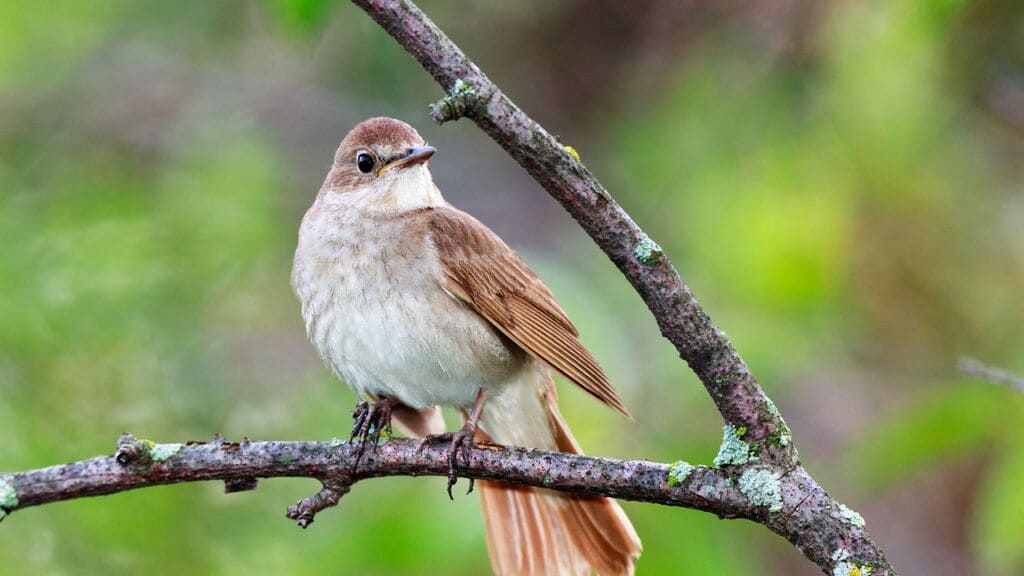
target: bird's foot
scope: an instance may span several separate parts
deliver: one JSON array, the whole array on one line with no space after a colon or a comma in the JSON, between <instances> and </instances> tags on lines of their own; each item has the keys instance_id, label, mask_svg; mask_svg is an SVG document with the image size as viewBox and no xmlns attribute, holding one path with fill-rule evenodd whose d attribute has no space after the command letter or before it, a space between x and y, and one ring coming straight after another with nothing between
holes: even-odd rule
<instances>
[{"instance_id":1,"label":"bird's foot","mask_svg":"<svg viewBox=\"0 0 1024 576\"><path fill-rule=\"evenodd\" d=\"M358 403L352 414L354 421L350 436L350 443L357 438L360 440L356 461L357 467L368 444L372 444L375 450L381 437L389 438L392 432L391 424L392 410L398 402L391 398L384 398L374 403L363 401Z\"/></svg>"},{"instance_id":2,"label":"bird's foot","mask_svg":"<svg viewBox=\"0 0 1024 576\"><path fill-rule=\"evenodd\" d=\"M457 482L456 468L457 460L460 454L465 464L469 465L470 450L473 446L473 442L476 430L476 425L468 420L459 431L428 436L425 440L429 442L443 442L449 444L448 462L449 466L447 490L450 499L453 499L452 489ZM466 494L472 493L474 486L474 478L469 478L469 487Z\"/></svg>"}]
</instances>

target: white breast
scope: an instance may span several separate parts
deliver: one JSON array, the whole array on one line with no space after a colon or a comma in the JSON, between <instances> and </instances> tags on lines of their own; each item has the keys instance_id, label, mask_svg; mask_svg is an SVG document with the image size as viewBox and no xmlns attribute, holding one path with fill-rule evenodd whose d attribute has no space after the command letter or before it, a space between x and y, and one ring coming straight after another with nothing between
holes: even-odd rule
<instances>
[{"instance_id":1,"label":"white breast","mask_svg":"<svg viewBox=\"0 0 1024 576\"><path fill-rule=\"evenodd\" d=\"M439 262L424 232L416 236L407 218L377 218L349 208L313 206L302 223L291 282L301 302L308 335L327 365L358 391L396 397L409 406L424 407L438 404L465 408L471 405L479 386L501 387L524 362L521 351L510 349L489 323L443 289Z\"/></svg>"}]
</instances>

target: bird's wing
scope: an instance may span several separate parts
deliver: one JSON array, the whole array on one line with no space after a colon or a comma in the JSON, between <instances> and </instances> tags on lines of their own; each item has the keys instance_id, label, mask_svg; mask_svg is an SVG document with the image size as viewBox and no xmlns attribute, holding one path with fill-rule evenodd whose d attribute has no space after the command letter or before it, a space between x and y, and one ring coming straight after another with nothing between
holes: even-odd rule
<instances>
[{"instance_id":1,"label":"bird's wing","mask_svg":"<svg viewBox=\"0 0 1024 576\"><path fill-rule=\"evenodd\" d=\"M628 412L600 366L578 339L578 333L549 290L521 258L487 227L471 216L452 207L431 209L428 214L430 237L440 259L447 290L468 304L519 346L551 366L591 395L628 416Z\"/></svg>"}]
</instances>

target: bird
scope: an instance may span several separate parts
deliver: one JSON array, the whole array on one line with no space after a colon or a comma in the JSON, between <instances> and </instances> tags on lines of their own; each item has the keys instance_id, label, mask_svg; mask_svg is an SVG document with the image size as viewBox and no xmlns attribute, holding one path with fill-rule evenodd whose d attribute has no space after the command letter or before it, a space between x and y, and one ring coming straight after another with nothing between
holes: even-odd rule
<instances>
[{"instance_id":1,"label":"bird","mask_svg":"<svg viewBox=\"0 0 1024 576\"><path fill-rule=\"evenodd\" d=\"M393 424L409 437L450 442L449 497L454 477L455 459L477 441L578 454L583 453L559 411L553 375L556 371L598 400L628 417L629 413L600 365L579 340L578 332L545 284L514 250L479 220L449 204L433 181L428 162L436 152L411 125L393 118L374 117L357 124L341 141L328 174L300 226L290 282L300 302L307 335L326 365L360 395L351 436L374 446L381 431ZM632 574L642 545L628 517L615 500L482 480L478 484L492 569L502 576L550 574ZM446 432L440 409L443 405L461 411L465 424L455 433Z\"/></svg>"}]
</instances>

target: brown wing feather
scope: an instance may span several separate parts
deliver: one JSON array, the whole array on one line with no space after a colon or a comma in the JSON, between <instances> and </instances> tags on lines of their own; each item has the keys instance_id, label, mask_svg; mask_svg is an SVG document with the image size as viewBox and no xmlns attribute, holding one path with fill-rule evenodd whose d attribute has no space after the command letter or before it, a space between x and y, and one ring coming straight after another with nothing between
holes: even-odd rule
<instances>
[{"instance_id":1,"label":"brown wing feather","mask_svg":"<svg viewBox=\"0 0 1024 576\"><path fill-rule=\"evenodd\" d=\"M628 412L600 366L578 339L578 333L549 290L532 270L499 237L470 215L450 207L431 210L428 214L431 238L440 258L448 290L471 306L517 344L561 373L591 395L628 416Z\"/></svg>"}]
</instances>

